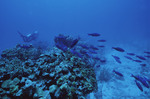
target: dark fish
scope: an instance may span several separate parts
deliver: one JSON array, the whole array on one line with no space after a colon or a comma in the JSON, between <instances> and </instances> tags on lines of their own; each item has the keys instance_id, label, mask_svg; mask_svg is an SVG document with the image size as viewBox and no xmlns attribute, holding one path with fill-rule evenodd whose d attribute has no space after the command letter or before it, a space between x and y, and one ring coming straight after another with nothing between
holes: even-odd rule
<instances>
[{"instance_id":1,"label":"dark fish","mask_svg":"<svg viewBox=\"0 0 150 99\"><path fill-rule=\"evenodd\" d=\"M86 54L87 52L84 50L80 50L81 55L82 54Z\"/></svg>"},{"instance_id":2,"label":"dark fish","mask_svg":"<svg viewBox=\"0 0 150 99\"><path fill-rule=\"evenodd\" d=\"M150 56L146 56L144 57L150 58Z\"/></svg>"},{"instance_id":3,"label":"dark fish","mask_svg":"<svg viewBox=\"0 0 150 99\"><path fill-rule=\"evenodd\" d=\"M97 52L93 50L89 50L89 52L93 54L97 54Z\"/></svg>"},{"instance_id":4,"label":"dark fish","mask_svg":"<svg viewBox=\"0 0 150 99\"><path fill-rule=\"evenodd\" d=\"M78 43L79 39L75 39L74 41L73 39L71 46L70 45L71 49L73 47Z\"/></svg>"},{"instance_id":5,"label":"dark fish","mask_svg":"<svg viewBox=\"0 0 150 99\"><path fill-rule=\"evenodd\" d=\"M140 56L136 55L136 57L142 60L146 60L147 59L142 56Z\"/></svg>"},{"instance_id":6,"label":"dark fish","mask_svg":"<svg viewBox=\"0 0 150 99\"><path fill-rule=\"evenodd\" d=\"M85 45L81 44L80 45L81 47L87 49L89 49L89 47Z\"/></svg>"},{"instance_id":7,"label":"dark fish","mask_svg":"<svg viewBox=\"0 0 150 99\"><path fill-rule=\"evenodd\" d=\"M127 55L135 56L134 55L136 54L132 53L127 53Z\"/></svg>"},{"instance_id":8,"label":"dark fish","mask_svg":"<svg viewBox=\"0 0 150 99\"><path fill-rule=\"evenodd\" d=\"M100 50L98 48L94 46L90 46L90 48L92 48L94 50Z\"/></svg>"},{"instance_id":9,"label":"dark fish","mask_svg":"<svg viewBox=\"0 0 150 99\"><path fill-rule=\"evenodd\" d=\"M82 55L78 52L74 50L76 49L70 49L70 52L74 55L79 57L82 58Z\"/></svg>"},{"instance_id":10,"label":"dark fish","mask_svg":"<svg viewBox=\"0 0 150 99\"><path fill-rule=\"evenodd\" d=\"M98 33L88 33L89 37L90 36L96 37L101 35Z\"/></svg>"},{"instance_id":11,"label":"dark fish","mask_svg":"<svg viewBox=\"0 0 150 99\"><path fill-rule=\"evenodd\" d=\"M149 88L149 86L145 79L143 77L140 81L145 87Z\"/></svg>"},{"instance_id":12,"label":"dark fish","mask_svg":"<svg viewBox=\"0 0 150 99\"><path fill-rule=\"evenodd\" d=\"M96 68L99 68L100 66L101 65L96 65Z\"/></svg>"},{"instance_id":13,"label":"dark fish","mask_svg":"<svg viewBox=\"0 0 150 99\"><path fill-rule=\"evenodd\" d=\"M18 44L17 47L24 48L24 49L28 49L32 47L32 45L22 45Z\"/></svg>"},{"instance_id":14,"label":"dark fish","mask_svg":"<svg viewBox=\"0 0 150 99\"><path fill-rule=\"evenodd\" d=\"M140 60L132 60L139 63L143 62Z\"/></svg>"},{"instance_id":15,"label":"dark fish","mask_svg":"<svg viewBox=\"0 0 150 99\"><path fill-rule=\"evenodd\" d=\"M120 58L117 56L112 55L112 56L116 61L117 62L120 64L121 64Z\"/></svg>"},{"instance_id":16,"label":"dark fish","mask_svg":"<svg viewBox=\"0 0 150 99\"><path fill-rule=\"evenodd\" d=\"M139 64L143 67L145 67L147 65L145 64Z\"/></svg>"},{"instance_id":17,"label":"dark fish","mask_svg":"<svg viewBox=\"0 0 150 99\"><path fill-rule=\"evenodd\" d=\"M131 73L131 77L133 77L137 80L140 80L141 79L140 76L136 76L132 74Z\"/></svg>"},{"instance_id":18,"label":"dark fish","mask_svg":"<svg viewBox=\"0 0 150 99\"><path fill-rule=\"evenodd\" d=\"M120 52L125 52L125 50L119 47L112 47L112 49L114 49Z\"/></svg>"},{"instance_id":19,"label":"dark fish","mask_svg":"<svg viewBox=\"0 0 150 99\"><path fill-rule=\"evenodd\" d=\"M126 58L130 60L134 60L132 58L128 56L123 56Z\"/></svg>"},{"instance_id":20,"label":"dark fish","mask_svg":"<svg viewBox=\"0 0 150 99\"><path fill-rule=\"evenodd\" d=\"M150 83L150 79L145 77L143 78L149 83Z\"/></svg>"},{"instance_id":21,"label":"dark fish","mask_svg":"<svg viewBox=\"0 0 150 99\"><path fill-rule=\"evenodd\" d=\"M87 57L93 58L93 57L90 53L86 53Z\"/></svg>"},{"instance_id":22,"label":"dark fish","mask_svg":"<svg viewBox=\"0 0 150 99\"><path fill-rule=\"evenodd\" d=\"M105 63L107 61L104 59L100 59L100 62Z\"/></svg>"},{"instance_id":23,"label":"dark fish","mask_svg":"<svg viewBox=\"0 0 150 99\"><path fill-rule=\"evenodd\" d=\"M99 57L93 57L93 59L97 60L101 60L100 59Z\"/></svg>"},{"instance_id":24,"label":"dark fish","mask_svg":"<svg viewBox=\"0 0 150 99\"><path fill-rule=\"evenodd\" d=\"M106 40L102 39L100 40L97 41L99 42L106 42Z\"/></svg>"},{"instance_id":25,"label":"dark fish","mask_svg":"<svg viewBox=\"0 0 150 99\"><path fill-rule=\"evenodd\" d=\"M149 86L144 78L139 76L135 76L132 74L131 76L135 78L137 80L141 82L145 87L149 88Z\"/></svg>"},{"instance_id":26,"label":"dark fish","mask_svg":"<svg viewBox=\"0 0 150 99\"><path fill-rule=\"evenodd\" d=\"M136 80L135 81L135 82L138 88L142 91L143 91L143 89L140 83Z\"/></svg>"},{"instance_id":27,"label":"dark fish","mask_svg":"<svg viewBox=\"0 0 150 99\"><path fill-rule=\"evenodd\" d=\"M97 47L101 47L101 48L106 46L103 45L101 45Z\"/></svg>"},{"instance_id":28,"label":"dark fish","mask_svg":"<svg viewBox=\"0 0 150 99\"><path fill-rule=\"evenodd\" d=\"M61 43L55 43L56 47L60 49L65 52L67 51L68 47L63 44L64 43L59 44Z\"/></svg>"},{"instance_id":29,"label":"dark fish","mask_svg":"<svg viewBox=\"0 0 150 99\"><path fill-rule=\"evenodd\" d=\"M123 77L123 73L122 75L120 72L113 70L114 73L122 77Z\"/></svg>"},{"instance_id":30,"label":"dark fish","mask_svg":"<svg viewBox=\"0 0 150 99\"><path fill-rule=\"evenodd\" d=\"M150 52L146 51L144 51L144 53L149 54L150 54Z\"/></svg>"},{"instance_id":31,"label":"dark fish","mask_svg":"<svg viewBox=\"0 0 150 99\"><path fill-rule=\"evenodd\" d=\"M121 59L117 56L113 55L111 56L114 57L116 59Z\"/></svg>"}]
</instances>

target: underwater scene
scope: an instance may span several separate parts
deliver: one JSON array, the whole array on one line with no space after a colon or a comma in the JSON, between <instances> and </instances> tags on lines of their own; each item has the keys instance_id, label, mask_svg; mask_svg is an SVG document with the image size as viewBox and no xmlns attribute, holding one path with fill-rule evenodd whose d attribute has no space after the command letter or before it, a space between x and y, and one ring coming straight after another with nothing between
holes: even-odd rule
<instances>
[{"instance_id":1,"label":"underwater scene","mask_svg":"<svg viewBox=\"0 0 150 99\"><path fill-rule=\"evenodd\" d=\"M150 0L0 0L0 99L150 99Z\"/></svg>"}]
</instances>

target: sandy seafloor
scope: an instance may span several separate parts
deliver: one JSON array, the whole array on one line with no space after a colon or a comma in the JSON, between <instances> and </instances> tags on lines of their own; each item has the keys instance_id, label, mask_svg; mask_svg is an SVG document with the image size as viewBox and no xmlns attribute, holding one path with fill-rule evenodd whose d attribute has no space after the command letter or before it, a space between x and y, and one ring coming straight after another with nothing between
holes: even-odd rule
<instances>
[{"instance_id":1,"label":"sandy seafloor","mask_svg":"<svg viewBox=\"0 0 150 99\"><path fill-rule=\"evenodd\" d=\"M110 81L104 82L98 81L98 91L96 92L90 93L87 97L87 99L150 99L150 89L149 89L145 87L141 84L141 85L143 88L143 92L138 88L133 77L131 77L131 74L138 75L150 78L150 58L145 58L147 59L141 62L147 64L145 67L143 67L139 64L141 64L125 58L124 56L128 54L125 53L130 52L137 54L135 55L139 55L143 56L147 54L143 53L145 51L150 51L150 48L148 48L148 42L144 42L140 41L138 42L133 42L126 44L119 44L114 46L119 46L125 49L125 52L119 52L111 49L111 46L106 44L105 53L104 57L108 60L107 61L106 64L102 64L99 68L94 68L97 70L95 70L97 77L98 80L101 68L105 67L110 70L110 71L112 74L112 78ZM119 57L120 57L122 63L121 64L117 63L111 55L115 55ZM124 75L124 77L120 77L111 71L114 69L118 71ZM130 56L134 59L139 59L135 56Z\"/></svg>"}]
</instances>

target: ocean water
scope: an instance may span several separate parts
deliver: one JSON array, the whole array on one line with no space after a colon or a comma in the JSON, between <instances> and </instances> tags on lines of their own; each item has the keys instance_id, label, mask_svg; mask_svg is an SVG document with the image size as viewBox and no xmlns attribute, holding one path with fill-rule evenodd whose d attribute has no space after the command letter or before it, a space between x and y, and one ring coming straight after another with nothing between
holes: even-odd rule
<instances>
[{"instance_id":1,"label":"ocean water","mask_svg":"<svg viewBox=\"0 0 150 99\"><path fill-rule=\"evenodd\" d=\"M75 38L80 37L82 41L95 46L102 45L106 46L104 51L105 55L104 57L108 60L104 66L111 68L111 70L115 69L119 71L125 75L123 80L119 78L115 78L111 81L106 83L102 83L98 82L99 90L103 95L101 96L104 98L97 98L99 93L92 93L88 95L87 99L150 99L147 96L150 89L143 88L144 92L141 92L136 85L133 78L128 75L133 74L141 74L140 67L138 63L130 61L124 58L125 53L121 53L111 48L114 47L119 47L123 48L127 52L131 52L143 56L145 51L150 51L150 0L0 0L0 54L3 50L15 47L18 44L29 44L34 42L25 43L20 36L17 31L20 31L23 35L27 35L34 32L34 31L38 31L39 35L38 39L33 42L39 41L43 41L48 42L49 46L55 46L54 41L54 37L60 34L69 35ZM121 58L122 64L119 64L113 59L111 55L115 55ZM102 35L99 37L93 37L88 35L88 33L99 33ZM147 64L147 69L150 69L150 59L148 59L143 63ZM99 39L104 39L107 41L104 43L100 43L96 41ZM149 71L141 75L143 75L150 78L150 73ZM99 75L98 70L95 74ZM118 94L119 98L115 98Z\"/></svg>"}]
</instances>

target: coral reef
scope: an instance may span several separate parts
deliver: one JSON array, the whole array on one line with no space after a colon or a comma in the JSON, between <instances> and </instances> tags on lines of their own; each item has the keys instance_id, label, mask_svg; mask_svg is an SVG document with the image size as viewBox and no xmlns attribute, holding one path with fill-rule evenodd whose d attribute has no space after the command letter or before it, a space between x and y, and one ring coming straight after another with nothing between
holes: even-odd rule
<instances>
[{"instance_id":1,"label":"coral reef","mask_svg":"<svg viewBox=\"0 0 150 99\"><path fill-rule=\"evenodd\" d=\"M15 48L5 50L2 54L2 58L0 60L0 87L1 85L0 92L0 98L4 99L5 98L12 99L10 98L21 99L52 99L84 99L85 96L93 91L97 91L97 83L95 74L94 70L90 64L82 59L82 58L76 56L69 51L64 52L64 51L55 47L42 53L41 50L38 49L32 46L28 47L29 48L21 47L17 45ZM68 45L71 46L73 45Z\"/></svg>"}]
</instances>

